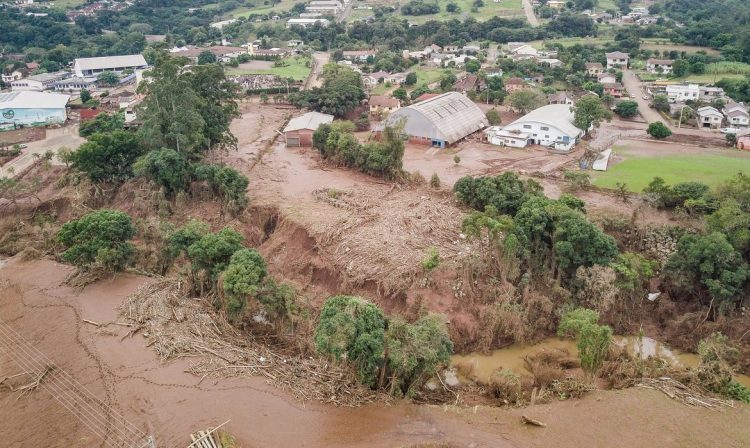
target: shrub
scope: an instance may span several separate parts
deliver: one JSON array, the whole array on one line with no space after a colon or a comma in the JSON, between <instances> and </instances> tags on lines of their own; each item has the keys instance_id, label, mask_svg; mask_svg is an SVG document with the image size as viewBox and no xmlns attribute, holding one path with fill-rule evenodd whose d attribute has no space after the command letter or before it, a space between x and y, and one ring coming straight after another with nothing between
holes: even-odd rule
<instances>
[{"instance_id":1,"label":"shrub","mask_svg":"<svg viewBox=\"0 0 750 448\"><path fill-rule=\"evenodd\" d=\"M568 184L569 189L573 191L577 191L589 187L591 183L590 175L587 173L579 171L565 171L564 175L564 179Z\"/></svg>"},{"instance_id":2,"label":"shrub","mask_svg":"<svg viewBox=\"0 0 750 448\"><path fill-rule=\"evenodd\" d=\"M95 262L111 272L120 271L129 263L135 252L133 245L129 241L135 235L136 230L129 215L120 211L106 209L92 212L76 220L71 221L63 225L57 236L59 242L68 248L62 253L62 259L81 268L86 268Z\"/></svg>"},{"instance_id":3,"label":"shrub","mask_svg":"<svg viewBox=\"0 0 750 448\"><path fill-rule=\"evenodd\" d=\"M246 190L249 182L247 178L236 170L230 167L210 164L198 164L195 168L194 173L197 180L206 181L209 187L215 194L223 199L224 204L231 213L237 213L245 209L248 204L248 199L246 194Z\"/></svg>"},{"instance_id":4,"label":"shrub","mask_svg":"<svg viewBox=\"0 0 750 448\"><path fill-rule=\"evenodd\" d=\"M596 324L599 319L599 313L593 310L584 308L576 308L565 313L562 317L558 328L557 335L560 337L574 338L578 336L584 326Z\"/></svg>"},{"instance_id":5,"label":"shrub","mask_svg":"<svg viewBox=\"0 0 750 448\"><path fill-rule=\"evenodd\" d=\"M492 109L486 112L486 116L490 125L497 125L501 123L501 117L499 113L496 109Z\"/></svg>"},{"instance_id":6,"label":"shrub","mask_svg":"<svg viewBox=\"0 0 750 448\"><path fill-rule=\"evenodd\" d=\"M434 247L430 247L427 252L425 259L422 262L422 266L425 271L429 271L433 270L438 267L440 263L440 259L438 250Z\"/></svg>"},{"instance_id":7,"label":"shrub","mask_svg":"<svg viewBox=\"0 0 750 448\"><path fill-rule=\"evenodd\" d=\"M607 326L603 326L595 324L583 325L581 329L577 346L582 368L586 374L593 377L601 367L608 354L612 339L612 329Z\"/></svg>"},{"instance_id":8,"label":"shrub","mask_svg":"<svg viewBox=\"0 0 750 448\"><path fill-rule=\"evenodd\" d=\"M635 116L638 112L638 102L630 100L625 100L627 101L622 101L617 104L615 108L615 113L622 117L627 118Z\"/></svg>"},{"instance_id":9,"label":"shrub","mask_svg":"<svg viewBox=\"0 0 750 448\"><path fill-rule=\"evenodd\" d=\"M671 131L664 123L660 122L654 122L650 123L647 129L647 133L653 137L657 139L663 139L672 135Z\"/></svg>"},{"instance_id":10,"label":"shrub","mask_svg":"<svg viewBox=\"0 0 750 448\"><path fill-rule=\"evenodd\" d=\"M227 266L233 254L237 251L243 248L242 244L244 239L243 236L231 228L226 227L216 233L207 233L188 247L187 252L194 271L204 271L208 272L214 281Z\"/></svg>"},{"instance_id":11,"label":"shrub","mask_svg":"<svg viewBox=\"0 0 750 448\"><path fill-rule=\"evenodd\" d=\"M256 295L267 275L266 263L258 251L254 249L242 248L233 253L223 277L223 289L227 296L227 312L230 317L235 317L245 306L248 297Z\"/></svg>"},{"instance_id":12,"label":"shrub","mask_svg":"<svg viewBox=\"0 0 750 448\"><path fill-rule=\"evenodd\" d=\"M343 296L335 296L328 299L323 306L314 339L317 351L338 362L347 361L352 363L356 368L360 382L370 387L376 387L378 369L382 365L384 350L384 339L386 324L385 316L377 306L359 297Z\"/></svg>"},{"instance_id":13,"label":"shrub","mask_svg":"<svg viewBox=\"0 0 750 448\"><path fill-rule=\"evenodd\" d=\"M523 392L520 377L511 370L503 368L494 371L489 380L488 390L491 395L507 404L516 404L523 400Z\"/></svg>"},{"instance_id":14,"label":"shrub","mask_svg":"<svg viewBox=\"0 0 750 448\"><path fill-rule=\"evenodd\" d=\"M435 189L439 189L441 185L441 181L437 173L433 173L433 174L430 179L430 186Z\"/></svg>"},{"instance_id":15,"label":"shrub","mask_svg":"<svg viewBox=\"0 0 750 448\"><path fill-rule=\"evenodd\" d=\"M522 181L514 172L507 172L494 177L476 177L466 176L458 180L454 186L454 190L459 200L465 204L477 210L483 211L488 205L492 205L499 213L513 216L529 197L541 194L541 186L532 180Z\"/></svg>"}]
</instances>

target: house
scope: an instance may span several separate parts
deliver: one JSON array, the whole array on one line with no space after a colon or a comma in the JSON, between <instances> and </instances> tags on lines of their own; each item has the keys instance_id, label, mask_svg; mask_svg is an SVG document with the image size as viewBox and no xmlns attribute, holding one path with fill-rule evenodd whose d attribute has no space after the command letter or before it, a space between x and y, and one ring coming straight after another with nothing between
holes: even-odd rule
<instances>
[{"instance_id":1,"label":"house","mask_svg":"<svg viewBox=\"0 0 750 448\"><path fill-rule=\"evenodd\" d=\"M328 19L315 17L317 18L295 18L289 19L286 23L286 28L290 28L293 26L299 26L304 28L310 26L318 24L323 27L327 27L330 23Z\"/></svg>"},{"instance_id":2,"label":"house","mask_svg":"<svg viewBox=\"0 0 750 448\"><path fill-rule=\"evenodd\" d=\"M397 124L403 124L402 133L413 143L443 148L455 143L469 135L488 126L488 121L485 115L479 107L465 96L455 92L448 92L432 98L401 108L389 115L387 119L376 128L376 132L380 133L387 126L393 126Z\"/></svg>"},{"instance_id":3,"label":"house","mask_svg":"<svg viewBox=\"0 0 750 448\"><path fill-rule=\"evenodd\" d=\"M134 55L114 56L87 58L77 58L74 62L74 72L77 77L81 77L94 76L103 72L109 71L119 73L128 70L134 71L137 69L143 69L149 66L143 56L139 54Z\"/></svg>"},{"instance_id":4,"label":"house","mask_svg":"<svg viewBox=\"0 0 750 448\"><path fill-rule=\"evenodd\" d=\"M538 60L540 66L544 66L552 68L558 67L562 67L563 64L561 60L554 58L543 58Z\"/></svg>"},{"instance_id":5,"label":"house","mask_svg":"<svg viewBox=\"0 0 750 448\"><path fill-rule=\"evenodd\" d=\"M449 55L445 62L446 65L454 65L459 68L463 68L468 60L477 59L476 57L468 55Z\"/></svg>"},{"instance_id":6,"label":"house","mask_svg":"<svg viewBox=\"0 0 750 448\"><path fill-rule=\"evenodd\" d=\"M250 53L253 47L250 43L246 45L239 47L219 45L206 47L198 47L192 46L180 48L171 52L177 56L187 57L196 63L201 54L207 51L213 54L219 60L223 62L227 62L238 57L243 54Z\"/></svg>"},{"instance_id":7,"label":"house","mask_svg":"<svg viewBox=\"0 0 750 448\"><path fill-rule=\"evenodd\" d=\"M539 51L535 48L529 45L524 45L511 50L511 55L512 59L516 60L533 59L537 58L539 55Z\"/></svg>"},{"instance_id":8,"label":"house","mask_svg":"<svg viewBox=\"0 0 750 448\"><path fill-rule=\"evenodd\" d=\"M717 128L721 127L724 117L718 110L710 106L705 106L697 109L696 114L697 126L700 128Z\"/></svg>"},{"instance_id":9,"label":"house","mask_svg":"<svg viewBox=\"0 0 750 448\"><path fill-rule=\"evenodd\" d=\"M603 83L604 93L608 94L616 98L622 97L624 92L624 86L620 83L615 82L613 83Z\"/></svg>"},{"instance_id":10,"label":"house","mask_svg":"<svg viewBox=\"0 0 750 448\"><path fill-rule=\"evenodd\" d=\"M301 116L292 118L283 130L287 147L295 147L312 146L312 138L314 133L320 125L333 123L334 116L317 112L308 112Z\"/></svg>"},{"instance_id":11,"label":"house","mask_svg":"<svg viewBox=\"0 0 750 448\"><path fill-rule=\"evenodd\" d=\"M16 70L9 74L1 74L0 78L4 84L9 84L14 81L19 80L23 78L23 73L17 70Z\"/></svg>"},{"instance_id":12,"label":"house","mask_svg":"<svg viewBox=\"0 0 750 448\"><path fill-rule=\"evenodd\" d=\"M455 45L447 45L443 47L443 51L447 53L455 53L459 52L459 47Z\"/></svg>"},{"instance_id":13,"label":"house","mask_svg":"<svg viewBox=\"0 0 750 448\"><path fill-rule=\"evenodd\" d=\"M602 64L597 62L593 63L586 63L585 65L587 73L588 76L593 77L594 77L605 72L605 70Z\"/></svg>"},{"instance_id":14,"label":"house","mask_svg":"<svg viewBox=\"0 0 750 448\"><path fill-rule=\"evenodd\" d=\"M478 76L474 74L469 74L464 77L456 81L453 86L453 90L454 90L466 95L467 93L472 91L478 93L486 88L486 84L484 80Z\"/></svg>"},{"instance_id":15,"label":"house","mask_svg":"<svg viewBox=\"0 0 750 448\"><path fill-rule=\"evenodd\" d=\"M414 103L434 98L441 95L442 94L436 93L425 93L413 100Z\"/></svg>"},{"instance_id":16,"label":"house","mask_svg":"<svg viewBox=\"0 0 750 448\"><path fill-rule=\"evenodd\" d=\"M502 76L504 72L501 68L488 68L484 70L485 76L485 78L489 78L498 76Z\"/></svg>"},{"instance_id":17,"label":"house","mask_svg":"<svg viewBox=\"0 0 750 448\"><path fill-rule=\"evenodd\" d=\"M728 126L733 127L745 127L750 125L750 115L747 107L742 103L731 102L725 105L722 112L726 118Z\"/></svg>"},{"instance_id":18,"label":"house","mask_svg":"<svg viewBox=\"0 0 750 448\"><path fill-rule=\"evenodd\" d=\"M666 86L666 92L669 102L676 102L695 101L699 99L700 93L700 87L696 84L671 84Z\"/></svg>"},{"instance_id":19,"label":"house","mask_svg":"<svg viewBox=\"0 0 750 448\"><path fill-rule=\"evenodd\" d=\"M51 85L52 89L59 92L79 92L85 89L91 91L96 89L97 78L92 76L88 77L72 77L53 82Z\"/></svg>"},{"instance_id":20,"label":"house","mask_svg":"<svg viewBox=\"0 0 750 448\"><path fill-rule=\"evenodd\" d=\"M503 128L507 132L515 132L529 134L527 143L551 147L558 150L568 151L578 142L580 137L584 135L584 131L578 128L573 124L574 116L569 105L559 104L551 104L536 109Z\"/></svg>"},{"instance_id":21,"label":"house","mask_svg":"<svg viewBox=\"0 0 750 448\"><path fill-rule=\"evenodd\" d=\"M706 102L710 102L717 99L725 99L725 93L723 89L719 87L709 86L700 86L699 97L700 100Z\"/></svg>"},{"instance_id":22,"label":"house","mask_svg":"<svg viewBox=\"0 0 750 448\"><path fill-rule=\"evenodd\" d=\"M423 51L427 54L435 53L439 53L442 52L442 47L439 46L435 44L431 44L430 46L425 47Z\"/></svg>"},{"instance_id":23,"label":"house","mask_svg":"<svg viewBox=\"0 0 750 448\"><path fill-rule=\"evenodd\" d=\"M70 73L65 71L58 71L60 72L38 74L10 82L11 90L16 91L36 91L40 92L52 88L53 83L70 77Z\"/></svg>"},{"instance_id":24,"label":"house","mask_svg":"<svg viewBox=\"0 0 750 448\"><path fill-rule=\"evenodd\" d=\"M519 148L523 148L527 145L530 135L529 133L515 130L505 130L500 126L493 126L485 130L485 137L488 143L495 145Z\"/></svg>"},{"instance_id":25,"label":"house","mask_svg":"<svg viewBox=\"0 0 750 448\"><path fill-rule=\"evenodd\" d=\"M651 73L664 74L672 74L674 60L669 60L649 58L646 63L646 68L647 72Z\"/></svg>"},{"instance_id":26,"label":"house","mask_svg":"<svg viewBox=\"0 0 750 448\"><path fill-rule=\"evenodd\" d=\"M7 93L0 93L0 129L14 129L20 126L43 126L51 124L64 124L67 118L66 107L70 96L61 94L31 91L18 91Z\"/></svg>"},{"instance_id":27,"label":"house","mask_svg":"<svg viewBox=\"0 0 750 448\"><path fill-rule=\"evenodd\" d=\"M374 50L346 50L342 52L342 56L345 60L363 62L367 61L368 57L372 56L374 57L378 52Z\"/></svg>"},{"instance_id":28,"label":"house","mask_svg":"<svg viewBox=\"0 0 750 448\"><path fill-rule=\"evenodd\" d=\"M566 1L558 0L551 0L547 1L546 6L547 6L554 9L562 9L566 6Z\"/></svg>"},{"instance_id":29,"label":"house","mask_svg":"<svg viewBox=\"0 0 750 448\"><path fill-rule=\"evenodd\" d=\"M372 95L369 99L369 111L371 116L377 117L382 119L400 108L402 106L399 99L383 95Z\"/></svg>"},{"instance_id":30,"label":"house","mask_svg":"<svg viewBox=\"0 0 750 448\"><path fill-rule=\"evenodd\" d=\"M616 80L616 76L612 74L607 72L596 74L597 82L602 84L609 83L613 83L617 82Z\"/></svg>"},{"instance_id":31,"label":"house","mask_svg":"<svg viewBox=\"0 0 750 448\"><path fill-rule=\"evenodd\" d=\"M614 51L616 52L606 53L607 65L607 69L617 68L621 69L624 68L628 68L629 64L629 54L618 51Z\"/></svg>"},{"instance_id":32,"label":"house","mask_svg":"<svg viewBox=\"0 0 750 448\"><path fill-rule=\"evenodd\" d=\"M392 73L394 74L382 71L378 72L374 72L369 74L363 75L363 83L366 88L371 88L375 87L379 83L389 83L393 85L400 84L404 82L407 74L401 73Z\"/></svg>"},{"instance_id":33,"label":"house","mask_svg":"<svg viewBox=\"0 0 750 448\"><path fill-rule=\"evenodd\" d=\"M573 105L574 103L573 97L566 91L561 91L555 93L548 96L548 100L549 104L554 104Z\"/></svg>"},{"instance_id":34,"label":"house","mask_svg":"<svg viewBox=\"0 0 750 448\"><path fill-rule=\"evenodd\" d=\"M511 93L515 91L525 89L525 82L521 78L515 77L511 77L505 81L505 88L507 93Z\"/></svg>"}]
</instances>

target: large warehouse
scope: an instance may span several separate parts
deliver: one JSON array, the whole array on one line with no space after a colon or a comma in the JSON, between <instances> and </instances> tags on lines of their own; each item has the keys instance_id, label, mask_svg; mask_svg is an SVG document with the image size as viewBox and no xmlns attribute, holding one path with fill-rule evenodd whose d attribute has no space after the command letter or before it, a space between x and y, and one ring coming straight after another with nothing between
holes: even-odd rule
<instances>
[{"instance_id":1,"label":"large warehouse","mask_svg":"<svg viewBox=\"0 0 750 448\"><path fill-rule=\"evenodd\" d=\"M77 77L95 76L98 74L108 71L116 72L120 73L126 70L131 70L142 69L148 66L143 56L139 54L134 55L114 56L101 57L83 58L74 59L74 72Z\"/></svg>"},{"instance_id":2,"label":"large warehouse","mask_svg":"<svg viewBox=\"0 0 750 448\"><path fill-rule=\"evenodd\" d=\"M381 130L386 126L398 126L403 122L403 134L407 135L410 142L443 148L456 142L471 134L488 126L488 121L485 115L478 106L465 96L456 92L449 92L397 110L391 114L376 130Z\"/></svg>"},{"instance_id":3,"label":"large warehouse","mask_svg":"<svg viewBox=\"0 0 750 448\"><path fill-rule=\"evenodd\" d=\"M565 151L570 150L585 132L573 124L574 115L569 104L552 104L538 108L506 126L501 129L507 133L522 133L528 135L527 143L542 145Z\"/></svg>"},{"instance_id":4,"label":"large warehouse","mask_svg":"<svg viewBox=\"0 0 750 448\"><path fill-rule=\"evenodd\" d=\"M29 91L20 91L8 93L0 93L0 130L14 129L19 127L34 126L42 126L52 124L64 124L67 118L66 107L70 95Z\"/></svg>"}]
</instances>

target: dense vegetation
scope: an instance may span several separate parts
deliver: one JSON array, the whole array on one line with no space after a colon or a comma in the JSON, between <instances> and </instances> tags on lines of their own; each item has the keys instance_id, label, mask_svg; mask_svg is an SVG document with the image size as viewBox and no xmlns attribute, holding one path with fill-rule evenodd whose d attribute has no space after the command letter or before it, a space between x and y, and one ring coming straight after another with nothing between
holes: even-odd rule
<instances>
[{"instance_id":1,"label":"dense vegetation","mask_svg":"<svg viewBox=\"0 0 750 448\"><path fill-rule=\"evenodd\" d=\"M121 271L131 260L135 251L134 246L129 242L135 235L136 231L129 216L125 213L119 211L102 209L87 214L80 218L69 222L63 225L57 236L58 241L67 248L61 255L62 259L83 269L87 269L95 264L109 272Z\"/></svg>"}]
</instances>

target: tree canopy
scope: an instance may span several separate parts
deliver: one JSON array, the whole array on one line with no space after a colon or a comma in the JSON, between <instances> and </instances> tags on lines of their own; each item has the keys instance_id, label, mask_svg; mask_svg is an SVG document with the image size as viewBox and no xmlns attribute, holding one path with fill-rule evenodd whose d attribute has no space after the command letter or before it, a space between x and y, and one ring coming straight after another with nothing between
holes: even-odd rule
<instances>
[{"instance_id":1,"label":"tree canopy","mask_svg":"<svg viewBox=\"0 0 750 448\"><path fill-rule=\"evenodd\" d=\"M112 272L120 271L129 263L135 252L133 245L129 241L135 236L136 230L129 215L120 211L103 209L89 213L78 219L70 221L63 225L57 236L58 241L67 248L61 255L62 259L81 268L87 268L95 263Z\"/></svg>"}]
</instances>

